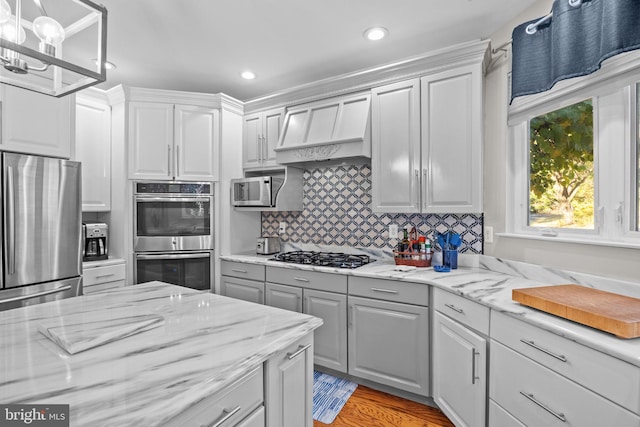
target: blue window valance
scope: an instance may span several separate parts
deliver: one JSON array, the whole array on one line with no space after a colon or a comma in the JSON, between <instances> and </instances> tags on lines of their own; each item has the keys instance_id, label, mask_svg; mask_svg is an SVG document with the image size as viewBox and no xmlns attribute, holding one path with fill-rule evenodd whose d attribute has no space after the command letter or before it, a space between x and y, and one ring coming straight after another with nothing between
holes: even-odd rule
<instances>
[{"instance_id":1,"label":"blue window valance","mask_svg":"<svg viewBox=\"0 0 640 427\"><path fill-rule=\"evenodd\" d=\"M544 17L523 23L514 29L512 36L512 89L511 102L516 97L550 90L557 81L590 74L599 69L605 59L620 53L640 48L640 0L555 0L550 14Z\"/></svg>"}]
</instances>

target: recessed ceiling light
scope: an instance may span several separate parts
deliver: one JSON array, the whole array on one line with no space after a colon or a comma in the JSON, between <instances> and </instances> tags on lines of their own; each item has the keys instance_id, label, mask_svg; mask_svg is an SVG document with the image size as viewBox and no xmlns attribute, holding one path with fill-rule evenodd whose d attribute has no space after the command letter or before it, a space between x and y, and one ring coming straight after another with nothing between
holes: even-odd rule
<instances>
[{"instance_id":1,"label":"recessed ceiling light","mask_svg":"<svg viewBox=\"0 0 640 427\"><path fill-rule=\"evenodd\" d=\"M254 79L256 76L253 72L249 71L245 71L241 73L241 77L245 79L250 80Z\"/></svg>"},{"instance_id":2,"label":"recessed ceiling light","mask_svg":"<svg viewBox=\"0 0 640 427\"><path fill-rule=\"evenodd\" d=\"M369 40L375 41L379 40L383 38L388 34L388 30L386 28L382 27L374 27L366 30L363 35Z\"/></svg>"}]
</instances>

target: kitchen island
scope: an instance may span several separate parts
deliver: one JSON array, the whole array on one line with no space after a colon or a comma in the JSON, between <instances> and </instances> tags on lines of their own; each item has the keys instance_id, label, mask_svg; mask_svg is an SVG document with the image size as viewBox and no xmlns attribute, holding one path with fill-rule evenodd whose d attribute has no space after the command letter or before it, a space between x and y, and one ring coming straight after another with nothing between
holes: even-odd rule
<instances>
[{"instance_id":1,"label":"kitchen island","mask_svg":"<svg viewBox=\"0 0 640 427\"><path fill-rule=\"evenodd\" d=\"M171 424L174 417L184 418L185 414L257 369L262 369L263 364L300 341L309 342L313 331L323 323L319 318L249 303L159 282L114 289L101 293L0 312L0 400L1 404L20 403L70 404L70 426L155 426ZM76 353L71 354L41 332L49 328ZM84 325L77 331L74 325Z\"/></svg>"}]
</instances>

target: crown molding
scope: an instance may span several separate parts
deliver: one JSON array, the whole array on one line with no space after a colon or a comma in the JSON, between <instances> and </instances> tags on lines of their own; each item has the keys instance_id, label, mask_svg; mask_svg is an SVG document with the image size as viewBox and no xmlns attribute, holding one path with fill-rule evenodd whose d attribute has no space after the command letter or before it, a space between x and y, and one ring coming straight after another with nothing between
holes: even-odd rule
<instances>
[{"instance_id":1,"label":"crown molding","mask_svg":"<svg viewBox=\"0 0 640 427\"><path fill-rule=\"evenodd\" d=\"M477 40L452 46L411 57L399 61L340 75L276 92L265 96L246 101L244 105L245 114L271 108L284 107L369 89L373 87L408 79L436 73L460 66L480 63L486 66L490 42L489 40Z\"/></svg>"}]
</instances>

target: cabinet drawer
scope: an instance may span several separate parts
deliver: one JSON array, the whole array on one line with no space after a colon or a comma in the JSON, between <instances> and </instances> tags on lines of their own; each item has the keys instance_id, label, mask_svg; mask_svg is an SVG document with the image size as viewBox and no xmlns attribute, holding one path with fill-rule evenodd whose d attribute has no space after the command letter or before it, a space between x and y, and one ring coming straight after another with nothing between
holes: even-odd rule
<instances>
[{"instance_id":1,"label":"cabinet drawer","mask_svg":"<svg viewBox=\"0 0 640 427\"><path fill-rule=\"evenodd\" d=\"M434 287L433 300L433 307L442 313L486 335L489 335L489 329L490 309L487 307L465 298Z\"/></svg>"},{"instance_id":2,"label":"cabinet drawer","mask_svg":"<svg viewBox=\"0 0 640 427\"><path fill-rule=\"evenodd\" d=\"M347 276L339 274L326 273L293 269L282 268L267 266L266 279L269 282L294 286L305 288L331 292L343 293L347 294Z\"/></svg>"},{"instance_id":3,"label":"cabinet drawer","mask_svg":"<svg viewBox=\"0 0 640 427\"><path fill-rule=\"evenodd\" d=\"M83 285L83 295L87 295L108 290L126 286L124 280L120 280L118 281L110 282L91 285Z\"/></svg>"},{"instance_id":4,"label":"cabinet drawer","mask_svg":"<svg viewBox=\"0 0 640 427\"><path fill-rule=\"evenodd\" d=\"M488 425L496 427L527 427L520 422L510 414L492 400L490 400L489 407L489 421Z\"/></svg>"},{"instance_id":5,"label":"cabinet drawer","mask_svg":"<svg viewBox=\"0 0 640 427\"><path fill-rule=\"evenodd\" d=\"M116 264L118 265L101 266L85 269L83 272L83 286L86 287L98 284L117 281L125 279L125 264Z\"/></svg>"},{"instance_id":6,"label":"cabinet drawer","mask_svg":"<svg viewBox=\"0 0 640 427\"><path fill-rule=\"evenodd\" d=\"M584 386L636 413L640 413L640 368L627 363L615 358L503 314L493 311L491 317L491 338Z\"/></svg>"},{"instance_id":7,"label":"cabinet drawer","mask_svg":"<svg viewBox=\"0 0 640 427\"><path fill-rule=\"evenodd\" d=\"M602 426L635 427L640 426L640 417L535 362L516 352L492 340L491 344L490 389L490 398L527 426L552 426L598 427Z\"/></svg>"},{"instance_id":8,"label":"cabinet drawer","mask_svg":"<svg viewBox=\"0 0 640 427\"><path fill-rule=\"evenodd\" d=\"M221 260L221 273L222 275L260 281L265 281L265 266L261 265L237 262Z\"/></svg>"},{"instance_id":9,"label":"cabinet drawer","mask_svg":"<svg viewBox=\"0 0 640 427\"><path fill-rule=\"evenodd\" d=\"M349 294L383 300L417 305L428 306L429 300L429 286L424 284L405 282L390 280L360 277L351 276L348 278L349 290Z\"/></svg>"},{"instance_id":10,"label":"cabinet drawer","mask_svg":"<svg viewBox=\"0 0 640 427\"><path fill-rule=\"evenodd\" d=\"M264 397L263 392L263 370L261 366L210 398L202 401L194 407L172 419L169 426L196 427L215 425L221 423L219 427L227 427L236 426L242 420L263 404ZM221 422L226 416L226 422Z\"/></svg>"}]
</instances>

